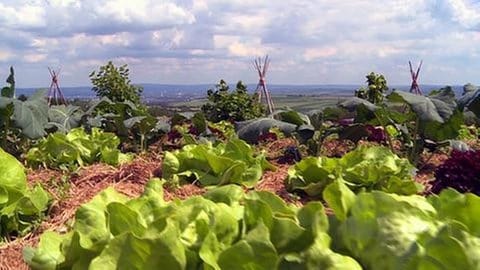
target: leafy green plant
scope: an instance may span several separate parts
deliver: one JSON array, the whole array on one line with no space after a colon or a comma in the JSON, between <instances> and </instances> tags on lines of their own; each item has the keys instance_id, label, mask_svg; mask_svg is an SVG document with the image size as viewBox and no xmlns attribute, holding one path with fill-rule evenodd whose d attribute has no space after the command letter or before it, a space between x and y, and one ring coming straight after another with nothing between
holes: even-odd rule
<instances>
[{"instance_id":1,"label":"leafy green plant","mask_svg":"<svg viewBox=\"0 0 480 270\"><path fill-rule=\"evenodd\" d=\"M106 133L97 128L92 128L91 134L87 134L83 128L75 128L66 134L58 132L50 134L45 138L41 139L36 145L30 149L26 155L26 159L29 164L35 166L42 165L45 167L54 168L71 169L98 161L104 162L108 164L115 165L131 160L131 156L126 154L121 153L118 149L120 142L119 138L112 133Z\"/></svg>"},{"instance_id":2,"label":"leafy green plant","mask_svg":"<svg viewBox=\"0 0 480 270\"><path fill-rule=\"evenodd\" d=\"M216 123L208 122L207 126L210 131L211 132L220 139L227 140L232 138L236 136L235 128L233 124L227 121L224 120Z\"/></svg>"},{"instance_id":3,"label":"leafy green plant","mask_svg":"<svg viewBox=\"0 0 480 270\"><path fill-rule=\"evenodd\" d=\"M85 113L83 121L87 127L96 127L101 128L106 131L115 133L121 139L122 143L132 143L134 146L132 151L146 151L149 141L159 138L165 133L162 123L148 113L142 106L138 106L129 101L119 102L115 102L105 97L92 103L89 108Z\"/></svg>"},{"instance_id":4,"label":"leafy green plant","mask_svg":"<svg viewBox=\"0 0 480 270\"><path fill-rule=\"evenodd\" d=\"M46 101L44 98L46 90L39 90L27 100L25 101L18 100L14 98L15 88L14 70L11 67L9 76L6 81L11 85L3 88L1 92L2 94L0 98L0 122L3 140L5 141L9 133L11 128L19 128L23 134L29 138L34 139L40 138L46 134L45 127L48 121L48 106Z\"/></svg>"},{"instance_id":5,"label":"leafy green plant","mask_svg":"<svg viewBox=\"0 0 480 270\"><path fill-rule=\"evenodd\" d=\"M100 67L98 71L93 71L89 76L94 86L92 89L100 98L107 97L113 102L124 102L128 101L131 102L137 106L141 106L141 100L140 96L144 88L138 86L132 85L129 76L129 70L126 64L117 68L110 60L106 65Z\"/></svg>"},{"instance_id":6,"label":"leafy green plant","mask_svg":"<svg viewBox=\"0 0 480 270\"><path fill-rule=\"evenodd\" d=\"M293 167L289 169L286 181L286 187L288 191L303 191L308 195L314 197L321 197L326 187L336 181L340 181L346 185L354 192L377 190L381 190L386 192L402 194L415 194L421 191L424 187L414 182L413 178L415 169L407 159L400 158L387 148L379 146L373 147L361 146L340 158L316 157L309 157L305 158Z\"/></svg>"},{"instance_id":7,"label":"leafy green plant","mask_svg":"<svg viewBox=\"0 0 480 270\"><path fill-rule=\"evenodd\" d=\"M466 126L468 125L461 125L460 129L458 131L459 135L458 135L457 139L462 140L475 140L479 138L480 136L480 129L474 125Z\"/></svg>"},{"instance_id":8,"label":"leafy green plant","mask_svg":"<svg viewBox=\"0 0 480 270\"><path fill-rule=\"evenodd\" d=\"M309 125L302 125L298 126L294 124L287 122L282 121L271 118L259 118L257 119L249 120L235 123L236 128L237 132L239 138L253 144L258 142L260 138L264 135L269 133L273 130L277 130L286 136L296 136L299 140L303 141L307 140L313 136L314 130L313 126Z\"/></svg>"},{"instance_id":9,"label":"leafy green plant","mask_svg":"<svg viewBox=\"0 0 480 270\"><path fill-rule=\"evenodd\" d=\"M400 134L403 141L403 145L406 149L406 155L413 164L417 163L419 155L423 152L425 147L428 146L435 149L442 145L447 140L457 138L459 129L463 123L463 115L455 100L455 95L451 87L446 87L436 91L428 96L422 96L402 91L394 91L387 98L388 102L374 104L368 101L357 98L350 99L340 104L344 108L356 111L355 122L369 125L380 126L385 130L390 126L396 128ZM386 133L388 143L393 152L393 145L390 134L393 132Z\"/></svg>"},{"instance_id":10,"label":"leafy green plant","mask_svg":"<svg viewBox=\"0 0 480 270\"><path fill-rule=\"evenodd\" d=\"M48 117L49 121L47 125L54 127L59 131L63 132L67 132L74 128L76 128L80 126L85 113L80 107L71 105L54 105L49 107L48 113Z\"/></svg>"},{"instance_id":11,"label":"leafy green plant","mask_svg":"<svg viewBox=\"0 0 480 270\"><path fill-rule=\"evenodd\" d=\"M480 220L476 214L480 209L480 197L470 194L461 194L451 189L443 191L439 196L422 197L414 195L408 196L403 196L376 191L340 198L335 196L335 200L328 201L329 205L346 206L339 211L334 210L335 215L331 219L330 233L334 250L354 258L366 269L477 269L480 264ZM341 194L349 188L344 188L343 192L336 193Z\"/></svg>"},{"instance_id":12,"label":"leafy green plant","mask_svg":"<svg viewBox=\"0 0 480 270\"><path fill-rule=\"evenodd\" d=\"M359 98L367 100L372 103L375 104L382 102L386 93L388 90L387 82L384 76L379 74L372 72L366 76L368 85L367 88L363 87L355 91L355 96Z\"/></svg>"},{"instance_id":13,"label":"leafy green plant","mask_svg":"<svg viewBox=\"0 0 480 270\"><path fill-rule=\"evenodd\" d=\"M198 182L203 186L220 185L224 185L232 183L242 185L250 188L254 186L261 177L264 169L275 169L275 167L268 162L262 153L254 157L254 150L245 142L239 139L232 139L225 143L220 143L214 147L210 142L203 144L193 144L184 146L181 150L177 150L173 152L165 152L162 165L163 178L176 185L186 181L193 182Z\"/></svg>"},{"instance_id":14,"label":"leafy green plant","mask_svg":"<svg viewBox=\"0 0 480 270\"><path fill-rule=\"evenodd\" d=\"M235 90L230 92L228 84L224 80L220 80L219 84L217 84L215 89L211 89L207 91L208 102L202 106L202 110L205 114L207 119L212 122L218 122L223 120L234 121L242 121L257 118L263 116L265 109L258 99L258 94L248 95L247 88L240 80L237 84Z\"/></svg>"},{"instance_id":15,"label":"leafy green plant","mask_svg":"<svg viewBox=\"0 0 480 270\"><path fill-rule=\"evenodd\" d=\"M459 107L462 111L467 110L471 111L477 118L480 118L480 88L471 84L468 84L464 86L463 90L464 90L463 94L458 101Z\"/></svg>"},{"instance_id":16,"label":"leafy green plant","mask_svg":"<svg viewBox=\"0 0 480 270\"><path fill-rule=\"evenodd\" d=\"M132 134L132 136L136 136L138 133L140 150L143 152L147 150L147 146L148 136L154 132L154 131L158 131L157 126L157 119L149 115L144 116L138 116L130 118L124 121L125 127L130 130L130 134Z\"/></svg>"},{"instance_id":17,"label":"leafy green plant","mask_svg":"<svg viewBox=\"0 0 480 270\"><path fill-rule=\"evenodd\" d=\"M45 128L47 127L48 119L48 106L46 100L44 99L45 91L39 90L27 100L19 100L14 98L15 94L15 87L14 70L10 67L10 74L6 80L9 85L3 88L1 92L0 101L0 146L9 153L19 156L29 144L29 139L38 139L46 134Z\"/></svg>"},{"instance_id":18,"label":"leafy green plant","mask_svg":"<svg viewBox=\"0 0 480 270\"><path fill-rule=\"evenodd\" d=\"M32 269L170 269L227 269L231 270L250 269L268 270L273 269L339 269L360 270L360 266L356 261L346 256L336 253L330 249L330 238L327 233L328 229L328 221L321 203L311 202L300 208L288 205L275 195L268 192L252 192L246 195L240 186L230 185L209 190L203 197L195 196L183 201L164 202L162 184L160 180L152 180L146 185L144 194L136 199L129 200L123 195L109 188L78 209L73 229L68 234L59 234L55 232L44 232L36 249L30 248L24 249L24 259Z\"/></svg>"},{"instance_id":19,"label":"leafy green plant","mask_svg":"<svg viewBox=\"0 0 480 270\"><path fill-rule=\"evenodd\" d=\"M27 186L26 176L24 168L21 163L12 156L4 151L0 147L0 235L2 238L0 241L25 234L43 217L43 213L47 210L49 199L47 192L43 190L40 186L36 186L30 190Z\"/></svg>"}]
</instances>

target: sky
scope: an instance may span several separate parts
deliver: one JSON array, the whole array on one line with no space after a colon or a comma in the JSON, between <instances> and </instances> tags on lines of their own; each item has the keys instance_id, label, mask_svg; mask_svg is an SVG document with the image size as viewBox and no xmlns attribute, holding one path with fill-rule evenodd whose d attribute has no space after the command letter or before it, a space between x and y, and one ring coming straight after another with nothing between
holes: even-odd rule
<instances>
[{"instance_id":1,"label":"sky","mask_svg":"<svg viewBox=\"0 0 480 270\"><path fill-rule=\"evenodd\" d=\"M111 60L117 65L128 64L132 81L136 83L193 84L205 83L213 84L223 79L233 83L240 80L250 83L258 81L252 62L254 58L268 54L272 62L267 74L267 84L363 84L366 74L372 71L384 74L390 84L410 84L408 61L416 65L422 58L424 62L418 82L426 84L463 84L469 82L480 85L480 0L389 0L381 1L359 0L271 0L267 1L255 0L113 0L109 1L79 0L1 0L0 5L0 79L7 78L10 65L15 67L17 87L42 87L50 85L50 77L47 67L60 69L60 86L90 86L89 74Z\"/></svg>"}]
</instances>

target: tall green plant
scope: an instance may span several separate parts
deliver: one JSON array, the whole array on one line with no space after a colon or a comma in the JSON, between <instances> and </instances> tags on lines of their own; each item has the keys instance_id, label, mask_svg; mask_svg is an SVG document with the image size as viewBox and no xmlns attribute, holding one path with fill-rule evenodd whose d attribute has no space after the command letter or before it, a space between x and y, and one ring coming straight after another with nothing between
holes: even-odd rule
<instances>
[{"instance_id":1,"label":"tall green plant","mask_svg":"<svg viewBox=\"0 0 480 270\"><path fill-rule=\"evenodd\" d=\"M360 98L365 99L372 103L376 104L382 102L385 95L386 91L388 91L387 81L383 75L372 72L366 76L367 80L367 88L363 87L355 91L355 96Z\"/></svg>"},{"instance_id":2,"label":"tall green plant","mask_svg":"<svg viewBox=\"0 0 480 270\"><path fill-rule=\"evenodd\" d=\"M141 104L141 100L140 96L143 91L143 87L132 85L129 76L129 70L126 64L119 67L117 67L110 61L105 65L100 67L98 71L93 71L89 76L94 87L92 89L98 97L106 97L115 102L122 102L129 101L133 103L137 106Z\"/></svg>"},{"instance_id":3,"label":"tall green plant","mask_svg":"<svg viewBox=\"0 0 480 270\"><path fill-rule=\"evenodd\" d=\"M9 152L17 155L22 152L22 147L28 144L28 139L38 139L46 134L45 129L48 122L48 106L44 97L46 92L39 90L26 100L18 100L14 98L15 94L15 87L14 70L10 67L10 73L6 81L9 85L2 88L0 99L0 146Z\"/></svg>"},{"instance_id":4,"label":"tall green plant","mask_svg":"<svg viewBox=\"0 0 480 270\"><path fill-rule=\"evenodd\" d=\"M202 110L205 114L208 120L214 122L219 122L223 120L238 121L242 121L257 118L263 116L265 110L263 106L259 101L257 94L249 95L247 88L241 81L238 82L235 90L230 92L228 84L224 80L220 80L219 84L217 84L215 89L211 89L207 91L208 102L202 106Z\"/></svg>"}]
</instances>

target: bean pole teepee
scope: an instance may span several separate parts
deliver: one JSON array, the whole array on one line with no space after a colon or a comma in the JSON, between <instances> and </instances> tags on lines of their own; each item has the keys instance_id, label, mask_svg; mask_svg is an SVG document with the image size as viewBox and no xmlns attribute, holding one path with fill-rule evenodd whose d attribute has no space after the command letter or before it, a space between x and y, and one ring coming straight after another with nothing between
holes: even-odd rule
<instances>
[{"instance_id":1,"label":"bean pole teepee","mask_svg":"<svg viewBox=\"0 0 480 270\"><path fill-rule=\"evenodd\" d=\"M423 62L423 60L422 60L419 65L416 72L413 70L411 61L409 61L410 72L412 80L411 89L410 87L410 92L415 94L422 95L423 95L421 90L419 86L417 81L418 79L419 73L421 69Z\"/></svg>"},{"instance_id":2,"label":"bean pole teepee","mask_svg":"<svg viewBox=\"0 0 480 270\"><path fill-rule=\"evenodd\" d=\"M256 89L256 93L258 94L260 103L262 100L262 96L265 96L265 98L267 105L269 114L272 114L274 110L274 105L270 93L267 88L266 83L266 73L268 70L270 62L270 61L267 54L263 60L259 57L254 60L254 66L258 73L259 77L259 81Z\"/></svg>"},{"instance_id":3,"label":"bean pole teepee","mask_svg":"<svg viewBox=\"0 0 480 270\"><path fill-rule=\"evenodd\" d=\"M51 76L51 82L50 87L48 93L48 105L56 105L63 104L67 105L67 103L59 86L58 81L59 71L52 70L49 66L48 68L49 72Z\"/></svg>"}]
</instances>

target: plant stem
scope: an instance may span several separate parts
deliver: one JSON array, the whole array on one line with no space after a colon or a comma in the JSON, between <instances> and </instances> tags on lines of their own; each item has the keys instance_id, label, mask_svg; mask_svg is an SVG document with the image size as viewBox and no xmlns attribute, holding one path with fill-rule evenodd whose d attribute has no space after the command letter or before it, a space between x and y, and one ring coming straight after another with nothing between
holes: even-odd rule
<instances>
[{"instance_id":1,"label":"plant stem","mask_svg":"<svg viewBox=\"0 0 480 270\"><path fill-rule=\"evenodd\" d=\"M140 142L141 152L145 152L146 149L146 145L144 145L145 143L145 134L142 133L140 136Z\"/></svg>"},{"instance_id":2,"label":"plant stem","mask_svg":"<svg viewBox=\"0 0 480 270\"><path fill-rule=\"evenodd\" d=\"M377 114L375 111L374 114L377 119L380 123L383 129L384 134L386 135L390 150L393 152L391 153L395 153L393 146L393 142L391 137L387 131L387 129L386 125L382 120Z\"/></svg>"},{"instance_id":3,"label":"plant stem","mask_svg":"<svg viewBox=\"0 0 480 270\"><path fill-rule=\"evenodd\" d=\"M413 143L409 156L409 159L412 164L416 165L416 160L415 156L417 151L418 144L417 140L417 136L419 128L420 122L418 118L416 118L415 123L415 127L413 131L412 137Z\"/></svg>"}]
</instances>

